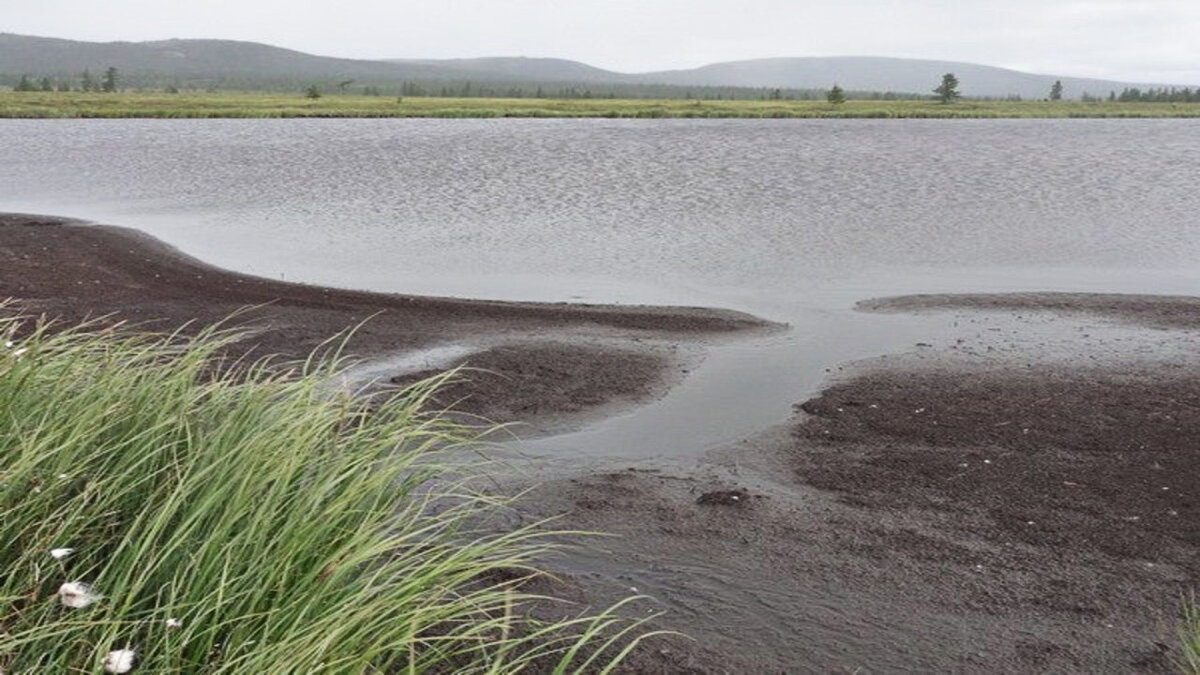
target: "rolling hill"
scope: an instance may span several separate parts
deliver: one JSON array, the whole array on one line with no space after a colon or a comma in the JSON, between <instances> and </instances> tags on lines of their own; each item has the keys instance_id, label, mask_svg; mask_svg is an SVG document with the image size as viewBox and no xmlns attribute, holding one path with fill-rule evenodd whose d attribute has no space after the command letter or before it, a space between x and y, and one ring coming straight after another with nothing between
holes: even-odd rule
<instances>
[{"instance_id":1,"label":"rolling hill","mask_svg":"<svg viewBox=\"0 0 1200 675\"><path fill-rule=\"evenodd\" d=\"M1045 98L1055 80L1062 80L1065 98L1079 98L1082 94L1105 95L1111 91L1119 92L1130 86L1145 88L1155 85L1027 73L989 66L960 62L861 56L809 57L764 59L717 63L690 70L663 71L638 75L641 81L700 86L727 86L735 83L739 86L792 88L796 89L827 88L836 83L848 90L930 93L945 72L953 72L959 79L963 96L986 97L1018 96L1028 99Z\"/></svg>"},{"instance_id":2,"label":"rolling hill","mask_svg":"<svg viewBox=\"0 0 1200 675\"><path fill-rule=\"evenodd\" d=\"M396 90L404 83L423 83L422 90L432 92L451 83L453 93L470 82L496 94L547 86L549 94L577 88L597 95L682 97L686 95L755 98L764 89L780 89L790 92L821 92L835 83L852 92L892 92L927 96L946 71L957 74L964 96L1043 98L1056 78L1063 81L1065 98L1077 98L1086 93L1100 97L1133 86L1144 88L1156 85L1034 74L982 65L958 62L859 56L777 58L718 63L692 69L631 74L614 72L563 59L511 57L430 60L402 59L379 61L325 57L252 42L202 39L98 43L0 33L0 84L11 84L23 75L61 80L75 79L87 68L95 74L110 66L118 68L127 86L161 87L165 85L230 89L292 89L316 82L328 87L353 81L356 86Z\"/></svg>"}]
</instances>

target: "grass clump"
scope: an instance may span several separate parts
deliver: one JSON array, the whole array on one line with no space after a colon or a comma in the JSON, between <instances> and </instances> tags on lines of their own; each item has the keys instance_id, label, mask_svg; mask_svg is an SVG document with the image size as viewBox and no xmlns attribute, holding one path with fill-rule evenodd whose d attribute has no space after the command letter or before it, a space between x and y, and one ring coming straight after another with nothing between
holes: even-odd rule
<instances>
[{"instance_id":1,"label":"grass clump","mask_svg":"<svg viewBox=\"0 0 1200 675\"><path fill-rule=\"evenodd\" d=\"M636 626L607 613L549 625L521 616L527 601L520 584L551 545L533 528L498 533L477 523L499 503L470 493L437 458L475 439L470 432L440 417L418 412L438 382L421 382L370 414L349 396L332 393L327 378L337 369L336 360L314 360L285 373L277 364L240 364L236 373L218 366L217 355L237 337L211 329L193 337L88 329L48 331L43 324L16 339L17 319L0 319L0 570L0 672L126 672L253 673L346 672L517 672L533 664L548 672L604 671L636 644Z\"/></svg>"},{"instance_id":2,"label":"grass clump","mask_svg":"<svg viewBox=\"0 0 1200 675\"><path fill-rule=\"evenodd\" d=\"M1181 671L1187 675L1200 675L1200 605L1194 592L1184 604L1184 613L1183 622L1179 630L1181 653L1178 665Z\"/></svg>"}]
</instances>

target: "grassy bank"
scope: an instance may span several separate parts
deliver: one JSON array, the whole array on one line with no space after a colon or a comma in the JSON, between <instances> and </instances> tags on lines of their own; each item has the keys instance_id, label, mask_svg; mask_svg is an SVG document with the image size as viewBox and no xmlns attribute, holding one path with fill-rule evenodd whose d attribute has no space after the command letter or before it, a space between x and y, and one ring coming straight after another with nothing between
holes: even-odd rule
<instances>
[{"instance_id":1,"label":"grassy bank","mask_svg":"<svg viewBox=\"0 0 1200 675\"><path fill-rule=\"evenodd\" d=\"M962 101L946 106L933 101L851 101L838 105L815 101L726 101L618 99L511 99L410 97L401 99L379 96L325 96L313 100L298 94L224 93L202 94L39 92L0 92L0 118L277 118L300 117L441 117L460 118L533 117L679 118L1086 118L1200 117L1200 104L1045 101Z\"/></svg>"},{"instance_id":2,"label":"grassy bank","mask_svg":"<svg viewBox=\"0 0 1200 675\"><path fill-rule=\"evenodd\" d=\"M90 672L132 664L135 672L274 673L326 672L515 672L534 662L552 672L599 671L624 649L605 640L632 626L605 615L552 626L521 617L527 601L518 584L549 546L532 528L499 534L479 527L480 518L500 505L465 491L456 475L438 462L447 450L473 440L469 431L417 410L436 382L418 385L370 416L324 385L332 362L311 363L288 375L262 365L244 367L237 378L214 370L214 356L231 336L210 332L193 339L73 330L14 337L15 319L0 319L0 629L0 672Z\"/></svg>"}]
</instances>

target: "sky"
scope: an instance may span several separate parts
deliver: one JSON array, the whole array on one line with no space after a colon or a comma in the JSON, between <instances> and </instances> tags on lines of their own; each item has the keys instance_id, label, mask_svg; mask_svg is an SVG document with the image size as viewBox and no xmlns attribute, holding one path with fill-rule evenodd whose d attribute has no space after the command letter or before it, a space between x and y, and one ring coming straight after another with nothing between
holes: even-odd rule
<instances>
[{"instance_id":1,"label":"sky","mask_svg":"<svg viewBox=\"0 0 1200 675\"><path fill-rule=\"evenodd\" d=\"M723 61L780 56L870 55L964 61L1039 73L1153 83L1200 85L1200 0L447 0L188 0L0 0L0 32L96 41L216 38L255 41L322 55L355 58L451 58L489 56L559 57L625 73L687 68Z\"/></svg>"}]
</instances>

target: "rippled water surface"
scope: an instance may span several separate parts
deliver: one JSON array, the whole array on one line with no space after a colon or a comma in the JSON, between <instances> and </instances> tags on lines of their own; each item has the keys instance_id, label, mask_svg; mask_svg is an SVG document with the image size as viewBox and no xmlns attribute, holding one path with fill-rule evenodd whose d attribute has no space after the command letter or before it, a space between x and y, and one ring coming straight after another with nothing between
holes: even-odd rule
<instances>
[{"instance_id":1,"label":"rippled water surface","mask_svg":"<svg viewBox=\"0 0 1200 675\"><path fill-rule=\"evenodd\" d=\"M1175 120L708 121L522 120L73 120L0 123L0 209L70 215L139 227L213 263L268 276L382 290L532 299L720 304L785 315L792 297L823 293L1043 287L1182 291L1195 280L1200 258L1200 122Z\"/></svg>"},{"instance_id":2,"label":"rippled water surface","mask_svg":"<svg viewBox=\"0 0 1200 675\"><path fill-rule=\"evenodd\" d=\"M702 121L530 120L72 120L0 122L0 210L74 216L140 228L214 264L274 278L388 291L492 298L686 304L732 307L793 324L788 334L713 349L704 365L661 401L552 443L607 456L624 452L680 455L745 436L789 416L791 405L814 392L837 363L911 347L940 330L924 318L856 314L849 309L861 298L911 292L1046 290L1200 293L1200 122L1177 120Z\"/></svg>"}]
</instances>

